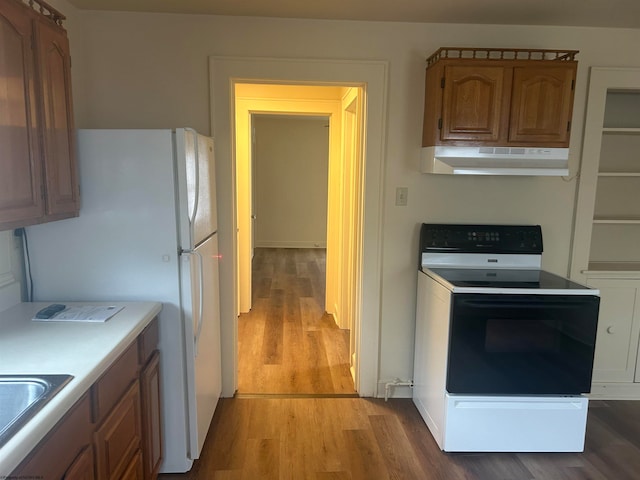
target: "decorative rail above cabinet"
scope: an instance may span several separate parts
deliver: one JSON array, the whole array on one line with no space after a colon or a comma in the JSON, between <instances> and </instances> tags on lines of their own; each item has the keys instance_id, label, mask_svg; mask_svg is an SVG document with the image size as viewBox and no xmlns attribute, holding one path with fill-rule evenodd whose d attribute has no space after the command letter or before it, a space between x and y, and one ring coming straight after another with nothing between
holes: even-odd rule
<instances>
[{"instance_id":1,"label":"decorative rail above cabinet","mask_svg":"<svg viewBox=\"0 0 640 480\"><path fill-rule=\"evenodd\" d=\"M554 147L568 147L569 141L577 63L575 57L579 51L567 50L546 50L461 48L445 47L440 49L427 59L423 137L422 147L445 145L449 146Z\"/></svg>"},{"instance_id":2,"label":"decorative rail above cabinet","mask_svg":"<svg viewBox=\"0 0 640 480\"><path fill-rule=\"evenodd\" d=\"M29 0L28 4L20 0L0 0L0 92L4 92L5 105L0 110L0 124L8 128L0 129L0 163L2 170L0 177L0 231L76 216L79 211L79 191L76 166L71 84L69 45L66 32L61 24L65 16L41 0Z\"/></svg>"}]
</instances>

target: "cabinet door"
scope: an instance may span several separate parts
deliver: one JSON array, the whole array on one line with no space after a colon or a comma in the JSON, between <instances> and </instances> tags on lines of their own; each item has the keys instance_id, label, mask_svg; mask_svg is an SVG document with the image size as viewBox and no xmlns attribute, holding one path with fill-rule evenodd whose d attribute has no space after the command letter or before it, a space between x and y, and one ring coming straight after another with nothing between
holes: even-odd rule
<instances>
[{"instance_id":1,"label":"cabinet door","mask_svg":"<svg viewBox=\"0 0 640 480\"><path fill-rule=\"evenodd\" d=\"M139 452L141 436L140 391L138 382L135 381L94 434L96 451L96 470L98 480L116 480L121 479L123 474L128 468L133 457Z\"/></svg>"},{"instance_id":2,"label":"cabinet door","mask_svg":"<svg viewBox=\"0 0 640 480\"><path fill-rule=\"evenodd\" d=\"M93 448L89 445L81 452L67 471L64 476L64 480L95 480Z\"/></svg>"},{"instance_id":3,"label":"cabinet door","mask_svg":"<svg viewBox=\"0 0 640 480\"><path fill-rule=\"evenodd\" d=\"M74 471L79 473L82 468L82 464L89 461L88 455L94 455L91 446L91 435L92 425L90 421L90 401L86 394L56 425L51 431L12 474L10 478L20 478L25 479L30 478L42 480L59 480L66 477L70 468L75 467ZM87 457L81 460L86 451ZM80 476L75 478L92 478Z\"/></svg>"},{"instance_id":4,"label":"cabinet door","mask_svg":"<svg viewBox=\"0 0 640 480\"><path fill-rule=\"evenodd\" d=\"M636 282L630 282L623 280L599 279L589 279L588 284L601 290L601 300L596 341L593 376L593 382L633 382L635 373L639 331L638 322L634 320L638 290Z\"/></svg>"},{"instance_id":5,"label":"cabinet door","mask_svg":"<svg viewBox=\"0 0 640 480\"><path fill-rule=\"evenodd\" d=\"M144 480L143 469L143 454L139 451L134 457L125 471L119 479L120 480Z\"/></svg>"},{"instance_id":6,"label":"cabinet door","mask_svg":"<svg viewBox=\"0 0 640 480\"><path fill-rule=\"evenodd\" d=\"M141 373L142 425L142 438L144 473L145 480L156 480L162 457L162 447L160 389L159 353L157 350Z\"/></svg>"},{"instance_id":7,"label":"cabinet door","mask_svg":"<svg viewBox=\"0 0 640 480\"><path fill-rule=\"evenodd\" d=\"M38 21L39 66L42 88L44 140L44 161L46 176L47 206L47 215L56 215L69 216L77 213L79 209L79 201L72 106L69 45L66 33L60 28L44 21Z\"/></svg>"},{"instance_id":8,"label":"cabinet door","mask_svg":"<svg viewBox=\"0 0 640 480\"><path fill-rule=\"evenodd\" d=\"M35 90L35 65L33 45L33 20L24 7L14 2L2 1L0 5L0 173L0 227L11 228L10 222L41 217L44 210L42 194L42 174L40 166L40 153L37 130L37 110Z\"/></svg>"},{"instance_id":9,"label":"cabinet door","mask_svg":"<svg viewBox=\"0 0 640 480\"><path fill-rule=\"evenodd\" d=\"M576 69L575 64L571 64L555 67L539 67L531 66L514 68L509 135L509 142L522 142L533 145L542 143L546 146L569 146L570 125L573 103L573 87Z\"/></svg>"},{"instance_id":10,"label":"cabinet door","mask_svg":"<svg viewBox=\"0 0 640 480\"><path fill-rule=\"evenodd\" d=\"M506 119L508 111L508 99L504 93L509 91L509 80L506 74L511 70L501 66L447 66L445 70L442 115L441 141L457 140L491 142L496 142L500 138L502 129L502 119Z\"/></svg>"}]
</instances>

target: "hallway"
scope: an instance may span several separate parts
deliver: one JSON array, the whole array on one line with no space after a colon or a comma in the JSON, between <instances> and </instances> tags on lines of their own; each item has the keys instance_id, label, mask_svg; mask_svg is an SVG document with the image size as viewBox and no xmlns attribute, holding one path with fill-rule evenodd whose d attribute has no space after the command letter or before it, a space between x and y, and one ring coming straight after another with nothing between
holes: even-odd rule
<instances>
[{"instance_id":1,"label":"hallway","mask_svg":"<svg viewBox=\"0 0 640 480\"><path fill-rule=\"evenodd\" d=\"M349 368L349 331L339 329L331 316L325 313L325 264L326 250L320 249L283 248L256 248L252 264L252 308L249 313L241 315L238 321L238 395L300 395L323 396L346 395L356 396Z\"/></svg>"}]
</instances>

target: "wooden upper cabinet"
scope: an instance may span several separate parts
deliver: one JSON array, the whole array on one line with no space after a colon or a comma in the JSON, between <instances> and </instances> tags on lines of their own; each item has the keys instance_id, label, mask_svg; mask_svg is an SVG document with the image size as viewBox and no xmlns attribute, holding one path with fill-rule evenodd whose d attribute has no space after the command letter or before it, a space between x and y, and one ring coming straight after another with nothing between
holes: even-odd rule
<instances>
[{"instance_id":1,"label":"wooden upper cabinet","mask_svg":"<svg viewBox=\"0 0 640 480\"><path fill-rule=\"evenodd\" d=\"M69 43L65 32L55 25L42 21L38 22L38 34L39 68L42 91L44 143L44 163L46 175L47 215L76 214L79 209L77 170L75 154L74 129L71 90Z\"/></svg>"},{"instance_id":2,"label":"wooden upper cabinet","mask_svg":"<svg viewBox=\"0 0 640 480\"><path fill-rule=\"evenodd\" d=\"M505 69L501 67L486 66L482 67L466 66L449 66L444 69L443 101L441 137L443 141L452 140L493 141L499 140L501 132L501 121L505 104Z\"/></svg>"},{"instance_id":3,"label":"wooden upper cabinet","mask_svg":"<svg viewBox=\"0 0 640 480\"><path fill-rule=\"evenodd\" d=\"M63 16L48 5L42 4L42 13L31 8L20 0L0 0L0 169L0 231L78 215L79 208L79 192L75 154L71 91L69 46L65 30L60 25Z\"/></svg>"},{"instance_id":4,"label":"wooden upper cabinet","mask_svg":"<svg viewBox=\"0 0 640 480\"><path fill-rule=\"evenodd\" d=\"M573 59L578 52L572 51L454 48L442 48L429 58L426 74L423 146L446 145L475 146L525 146L568 147L577 62Z\"/></svg>"},{"instance_id":5,"label":"wooden upper cabinet","mask_svg":"<svg viewBox=\"0 0 640 480\"><path fill-rule=\"evenodd\" d=\"M41 156L38 133L37 98L35 94L35 65L33 51L34 26L31 17L25 14L24 8L15 2L2 0L0 6L0 170L0 223L36 219L43 215L44 209L41 191L42 174L41 165Z\"/></svg>"},{"instance_id":6,"label":"wooden upper cabinet","mask_svg":"<svg viewBox=\"0 0 640 480\"><path fill-rule=\"evenodd\" d=\"M576 69L575 65L570 65L537 67L534 65L526 67L517 67L513 69L513 89L511 105L511 120L509 128L509 141L546 143L550 145L558 143L568 146L572 110L573 106L573 93Z\"/></svg>"}]
</instances>

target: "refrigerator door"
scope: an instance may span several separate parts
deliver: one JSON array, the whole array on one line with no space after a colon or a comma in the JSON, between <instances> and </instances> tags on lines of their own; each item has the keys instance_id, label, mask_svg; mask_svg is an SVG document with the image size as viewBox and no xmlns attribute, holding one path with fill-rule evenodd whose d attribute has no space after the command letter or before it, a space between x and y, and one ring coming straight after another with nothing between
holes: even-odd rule
<instances>
[{"instance_id":1,"label":"refrigerator door","mask_svg":"<svg viewBox=\"0 0 640 480\"><path fill-rule=\"evenodd\" d=\"M183 294L191 298L183 298L186 327L187 356L193 358L193 362L188 362L187 376L189 411L189 455L191 459L199 458L217 403L221 394L221 358L220 335L218 242L218 235L212 235L193 251L182 257L183 269L183 282L188 288L183 288Z\"/></svg>"},{"instance_id":2,"label":"refrigerator door","mask_svg":"<svg viewBox=\"0 0 640 480\"><path fill-rule=\"evenodd\" d=\"M184 340L180 277L181 260L178 256L178 234L176 224L175 170L172 130L79 130L77 140L82 201L80 217L27 227L35 301L41 301L137 301L161 301L164 307L159 315L161 360L163 427L165 431L162 472L185 472L191 468L192 462L188 457L188 423L186 385L187 358L184 346L194 342Z\"/></svg>"},{"instance_id":3,"label":"refrigerator door","mask_svg":"<svg viewBox=\"0 0 640 480\"><path fill-rule=\"evenodd\" d=\"M204 241L213 233L217 232L217 210L215 194L215 167L213 147L213 140L190 129L175 129L176 160L178 183L180 238L181 247L185 250L191 250Z\"/></svg>"}]
</instances>

